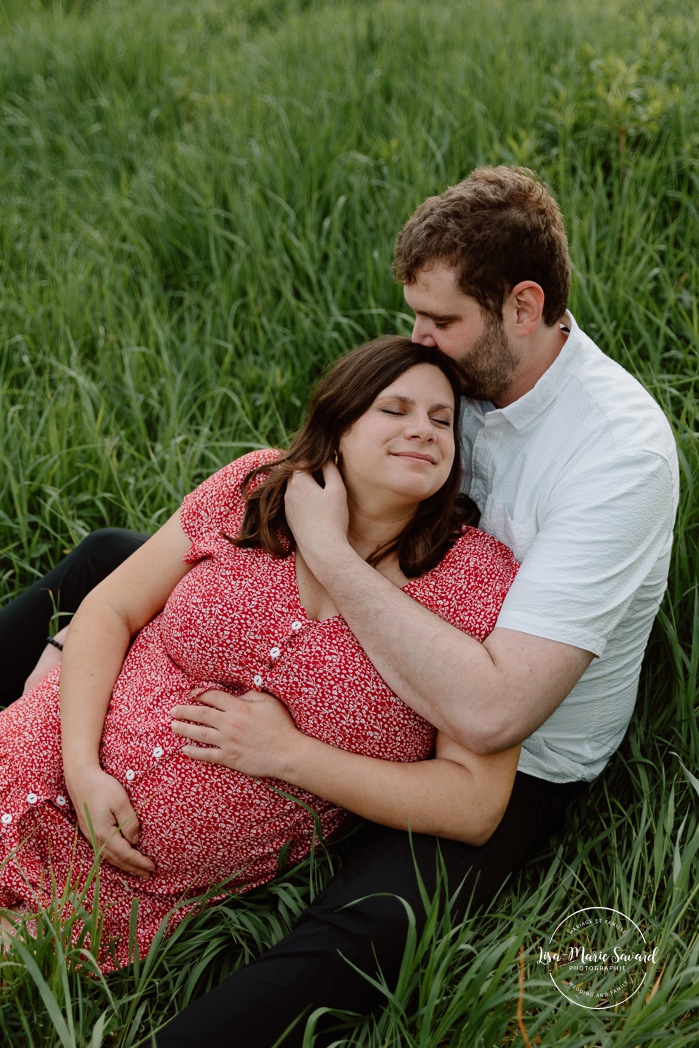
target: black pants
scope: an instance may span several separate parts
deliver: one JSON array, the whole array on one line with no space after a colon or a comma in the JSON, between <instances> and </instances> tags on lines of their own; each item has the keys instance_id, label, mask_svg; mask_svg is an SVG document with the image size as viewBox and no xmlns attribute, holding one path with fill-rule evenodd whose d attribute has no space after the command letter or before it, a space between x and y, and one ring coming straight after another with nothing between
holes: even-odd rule
<instances>
[{"instance_id":1,"label":"black pants","mask_svg":"<svg viewBox=\"0 0 699 1048\"><path fill-rule=\"evenodd\" d=\"M430 897L437 891L437 858L443 862L451 896L461 884L457 899L450 904L453 919L458 921L469 901L472 909L485 907L505 881L559 827L565 807L583 786L579 783L557 785L518 773L505 817L488 844L478 848L426 835L413 836L368 823L349 840L341 870L307 909L292 932L255 962L238 972L179 1014L154 1040L158 1048L192 1048L236 1044L250 1048L270 1048L296 1018L301 1019L283 1042L286 1048L302 1043L304 1016L321 1007L367 1014L381 1003L381 995L352 965L371 976L380 970L389 985L396 979L403 956L408 925L405 903L412 909L421 932L425 915L417 872ZM84 595L144 539L114 528L91 535L57 568L0 612L0 650L16 653L14 690L17 694L42 649L53 608L52 593L64 613L73 612ZM315 1044L326 1042L321 1032Z\"/></svg>"},{"instance_id":2,"label":"black pants","mask_svg":"<svg viewBox=\"0 0 699 1048\"><path fill-rule=\"evenodd\" d=\"M146 540L147 536L116 528L97 531L86 537L75 550L50 572L0 609L0 649L4 654L4 665L0 688L0 707L20 696L26 679L36 663L44 647L54 611L59 608L60 619L53 632L67 623L86 594Z\"/></svg>"},{"instance_id":3,"label":"black pants","mask_svg":"<svg viewBox=\"0 0 699 1048\"><path fill-rule=\"evenodd\" d=\"M214 1046L243 1045L247 1048L270 1048L293 1020L323 1006L367 1014L381 1004L381 994L351 966L374 976L379 969L390 987L396 981L404 951L408 922L404 902L414 910L419 934L423 930L425 914L415 870L416 866L430 895L436 891L437 857L441 853L451 894L464 882L449 911L457 922L471 899L471 910L486 906L509 875L558 828L567 803L581 790L582 783L555 785L518 773L510 804L497 831L485 846L478 848L426 835L414 836L368 823L350 840L341 870L301 917L293 932L257 960L227 979L180 1014L153 1040L158 1048L195 1048L203 1044ZM301 1045L305 1023L302 1019L282 1042L285 1048ZM332 1021L326 1017L319 1025L318 1047L335 1039L327 1030Z\"/></svg>"}]
</instances>

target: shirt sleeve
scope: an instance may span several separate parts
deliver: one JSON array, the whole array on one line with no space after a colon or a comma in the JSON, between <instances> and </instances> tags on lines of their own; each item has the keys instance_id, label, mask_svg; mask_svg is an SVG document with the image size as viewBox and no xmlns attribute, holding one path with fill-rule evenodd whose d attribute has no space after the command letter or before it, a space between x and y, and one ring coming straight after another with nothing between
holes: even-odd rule
<instances>
[{"instance_id":1,"label":"shirt sleeve","mask_svg":"<svg viewBox=\"0 0 699 1048\"><path fill-rule=\"evenodd\" d=\"M242 489L243 483L247 475L258 466L274 462L279 456L279 452L273 449L265 449L247 454L225 466L207 479L186 496L180 508L180 521L185 532L193 542L213 533L225 532L235 535L242 524L245 508L245 500Z\"/></svg>"},{"instance_id":2,"label":"shirt sleeve","mask_svg":"<svg viewBox=\"0 0 699 1048\"><path fill-rule=\"evenodd\" d=\"M534 538L498 618L499 626L567 643L601 656L609 636L638 594L657 607L665 589L677 498L672 472L665 458L646 449L566 471L550 494Z\"/></svg>"}]
</instances>

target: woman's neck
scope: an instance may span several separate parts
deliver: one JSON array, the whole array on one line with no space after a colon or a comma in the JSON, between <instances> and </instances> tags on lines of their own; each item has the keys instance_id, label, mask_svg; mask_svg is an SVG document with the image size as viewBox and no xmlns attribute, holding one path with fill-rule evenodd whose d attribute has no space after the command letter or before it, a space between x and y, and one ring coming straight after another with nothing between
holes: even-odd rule
<instances>
[{"instance_id":1,"label":"woman's neck","mask_svg":"<svg viewBox=\"0 0 699 1048\"><path fill-rule=\"evenodd\" d=\"M365 560L381 547L389 543L400 534L414 516L415 506L385 507L361 505L349 497L348 502L349 515L348 540L353 549Z\"/></svg>"}]
</instances>

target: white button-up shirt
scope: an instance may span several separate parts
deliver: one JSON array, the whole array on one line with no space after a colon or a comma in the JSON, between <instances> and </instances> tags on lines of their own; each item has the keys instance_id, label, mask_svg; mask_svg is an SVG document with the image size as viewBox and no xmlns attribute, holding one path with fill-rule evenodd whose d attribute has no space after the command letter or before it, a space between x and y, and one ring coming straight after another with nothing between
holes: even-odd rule
<instances>
[{"instance_id":1,"label":"white button-up shirt","mask_svg":"<svg viewBox=\"0 0 699 1048\"><path fill-rule=\"evenodd\" d=\"M519 769L535 776L559 782L595 778L620 743L633 711L643 651L666 585L673 527L678 498L678 471L676 450L670 427L657 404L633 377L600 351L570 317L571 332L559 356L531 391L502 410L481 402L466 401L462 413L468 491L481 510L481 527L511 547L522 566L498 617L498 626L574 645L598 656L556 712L524 744Z\"/></svg>"}]
</instances>

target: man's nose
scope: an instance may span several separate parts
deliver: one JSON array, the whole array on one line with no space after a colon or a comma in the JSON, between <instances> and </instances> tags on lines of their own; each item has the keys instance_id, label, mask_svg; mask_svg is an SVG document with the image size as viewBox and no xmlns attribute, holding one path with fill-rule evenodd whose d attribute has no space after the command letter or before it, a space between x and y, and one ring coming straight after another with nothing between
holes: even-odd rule
<instances>
[{"instance_id":1,"label":"man's nose","mask_svg":"<svg viewBox=\"0 0 699 1048\"><path fill-rule=\"evenodd\" d=\"M416 317L413 328L412 335L412 341L418 344L435 347L436 343L433 332L434 328L433 322L427 318L421 317Z\"/></svg>"}]
</instances>

